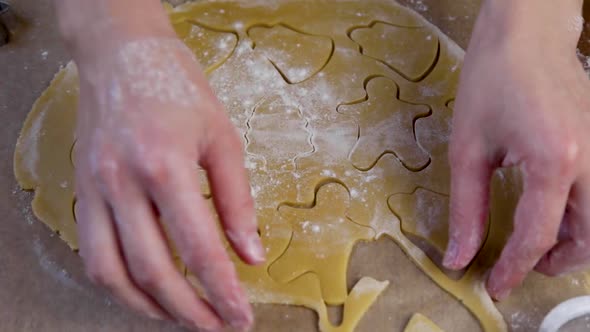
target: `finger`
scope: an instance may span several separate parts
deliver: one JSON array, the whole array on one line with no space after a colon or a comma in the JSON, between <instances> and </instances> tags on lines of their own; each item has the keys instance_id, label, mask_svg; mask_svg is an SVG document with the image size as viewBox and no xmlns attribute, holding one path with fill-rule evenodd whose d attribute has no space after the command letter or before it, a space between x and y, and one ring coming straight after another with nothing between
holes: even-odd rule
<instances>
[{"instance_id":1,"label":"finger","mask_svg":"<svg viewBox=\"0 0 590 332\"><path fill-rule=\"evenodd\" d=\"M118 300L135 311L154 319L170 319L170 317L163 309L136 287L130 279L124 263L116 237L116 233L108 209L98 193L89 184L85 184L83 190L79 192L76 208L77 223L79 238L80 254L85 263L87 274L92 281L106 288Z\"/></svg>"},{"instance_id":2,"label":"finger","mask_svg":"<svg viewBox=\"0 0 590 332\"><path fill-rule=\"evenodd\" d=\"M244 166L243 151L241 141L229 121L225 121L227 129L220 131L228 134L219 135L206 151L205 156L201 162L206 169L212 188L214 202L225 232L235 251L245 262L252 264L258 264L264 262L265 252L258 234L254 205L246 171Z\"/></svg>"},{"instance_id":3,"label":"finger","mask_svg":"<svg viewBox=\"0 0 590 332\"><path fill-rule=\"evenodd\" d=\"M200 192L198 179L195 175L190 161L180 157L170 156L163 161L168 165L156 166L156 170L146 170L150 175L146 177L153 196L169 232L176 245L181 257L191 272L197 276L205 291L205 295L219 316L231 326L242 329L250 327L253 321L253 315L245 293L239 284L236 271L219 237L216 224L206 203L202 197Z\"/></svg>"},{"instance_id":4,"label":"finger","mask_svg":"<svg viewBox=\"0 0 590 332\"><path fill-rule=\"evenodd\" d=\"M488 291L493 298L500 300L508 296L512 288L520 284L537 263L542 256L556 243L560 224L563 217L568 191L564 190L559 177L548 179L549 177L532 176L525 174L524 192L519 201L515 214L513 232L503 250L499 259L492 269L487 284Z\"/></svg>"},{"instance_id":5,"label":"finger","mask_svg":"<svg viewBox=\"0 0 590 332\"><path fill-rule=\"evenodd\" d=\"M549 276L558 276L569 273L578 271L588 267L586 266L590 261L590 247L587 242L583 242L572 239L559 243L544 256L535 267L536 271Z\"/></svg>"},{"instance_id":6,"label":"finger","mask_svg":"<svg viewBox=\"0 0 590 332\"><path fill-rule=\"evenodd\" d=\"M562 223L562 228L567 228L567 238L564 238L543 257L536 266L534 270L550 276L555 276L580 270L585 267L590 261L590 208L587 203L590 202L590 183L578 183L573 186L570 194L567 217Z\"/></svg>"},{"instance_id":7,"label":"finger","mask_svg":"<svg viewBox=\"0 0 590 332\"><path fill-rule=\"evenodd\" d=\"M113 189L108 193L113 210L116 227L122 248L132 279L145 293L149 294L180 323L195 330L199 328L209 330L219 329L222 325L216 315L207 304L201 300L185 278L177 269L172 260L170 249L158 222L155 217L153 209L149 200L129 176L121 176L116 180L118 185L113 183L107 187Z\"/></svg>"},{"instance_id":8,"label":"finger","mask_svg":"<svg viewBox=\"0 0 590 332\"><path fill-rule=\"evenodd\" d=\"M443 263L445 267L456 270L461 269L468 265L478 252L484 240L487 222L489 206L489 194L490 182L493 169L486 157L483 145L479 144L461 142L453 139L450 152L451 170L451 187L449 233L449 241Z\"/></svg>"}]
</instances>

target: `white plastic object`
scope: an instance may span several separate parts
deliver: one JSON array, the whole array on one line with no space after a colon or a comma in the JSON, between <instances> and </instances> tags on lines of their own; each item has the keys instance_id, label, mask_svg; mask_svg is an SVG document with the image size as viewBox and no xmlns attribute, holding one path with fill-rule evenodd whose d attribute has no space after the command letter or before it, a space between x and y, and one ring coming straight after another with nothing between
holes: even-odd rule
<instances>
[{"instance_id":1,"label":"white plastic object","mask_svg":"<svg viewBox=\"0 0 590 332\"><path fill-rule=\"evenodd\" d=\"M539 332L558 332L560 328L561 328L569 322L573 320L590 314L590 296L580 296L563 302L550 311L548 315L544 319L539 329Z\"/></svg>"}]
</instances>

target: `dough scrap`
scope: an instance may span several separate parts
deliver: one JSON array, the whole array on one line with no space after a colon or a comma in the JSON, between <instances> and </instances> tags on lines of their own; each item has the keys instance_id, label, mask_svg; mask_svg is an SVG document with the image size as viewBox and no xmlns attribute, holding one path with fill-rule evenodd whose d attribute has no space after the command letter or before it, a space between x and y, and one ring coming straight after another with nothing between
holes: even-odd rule
<instances>
[{"instance_id":1,"label":"dough scrap","mask_svg":"<svg viewBox=\"0 0 590 332\"><path fill-rule=\"evenodd\" d=\"M427 317L419 313L415 313L411 318L404 330L404 332L445 332Z\"/></svg>"},{"instance_id":2,"label":"dough scrap","mask_svg":"<svg viewBox=\"0 0 590 332\"><path fill-rule=\"evenodd\" d=\"M344 247L349 250L358 239L375 239L384 235L392 238L416 265L438 285L463 303L475 316L485 331L507 331L506 323L483 287L484 273L495 257L505 224L500 223L490 229L490 237L476 261L459 280L451 279L417 246L402 231L411 232L409 217L418 215L411 201L399 202L400 197L428 191L443 196L449 194L449 174L447 148L452 108L463 52L426 21L401 6L386 0L350 1L275 1L272 6L259 1L222 1L192 3L169 10L173 27L204 67L213 88L242 137L246 148L246 163L255 199L261 237L268 254L268 261L260 266L247 266L230 251L251 302L302 305L318 312L320 331L351 331L387 284L365 276L350 291L346 290L345 271L349 253L344 253L334 260L319 261L303 245L332 238L301 236L302 217L325 215L320 222L332 225L334 218L348 218L344 224L359 233L339 239L348 241ZM75 250L78 246L75 226L72 155L76 153L74 131L78 93L77 71L74 63L68 63L36 102L24 125L15 153L15 173L21 187L36 191L33 206L35 214ZM388 146L370 139L359 146L359 133L381 133L373 116L385 119L386 109L366 107L372 101L410 112ZM344 320L340 326L330 325L325 304L344 304ZM204 170L194 170L202 180L204 197L211 197ZM198 282L175 256L178 266L198 289ZM442 251L444 239L440 235L426 238ZM383 44L380 34L394 38ZM309 202L318 202L316 208L309 207ZM323 195L328 190L335 190L332 195ZM408 42L419 41L420 48Z\"/></svg>"}]
</instances>

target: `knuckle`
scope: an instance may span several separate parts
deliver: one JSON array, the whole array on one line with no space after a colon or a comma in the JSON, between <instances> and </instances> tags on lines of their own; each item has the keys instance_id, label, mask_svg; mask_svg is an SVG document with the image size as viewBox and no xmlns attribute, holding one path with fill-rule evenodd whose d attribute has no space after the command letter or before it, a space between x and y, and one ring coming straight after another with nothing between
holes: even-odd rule
<instances>
[{"instance_id":1,"label":"knuckle","mask_svg":"<svg viewBox=\"0 0 590 332\"><path fill-rule=\"evenodd\" d=\"M572 172L575 166L579 162L580 156L580 148L577 141L568 137L561 137L557 138L554 138L545 143L543 148L536 149L533 159L537 164L542 165L546 172L557 175L566 175Z\"/></svg>"},{"instance_id":2,"label":"knuckle","mask_svg":"<svg viewBox=\"0 0 590 332\"><path fill-rule=\"evenodd\" d=\"M235 125L228 119L224 121L220 124L221 128L218 130L223 133L221 144L225 147L223 148L228 148L232 150L241 150L243 147L243 142L236 129ZM220 142L219 138L216 135L215 141L211 144L219 144Z\"/></svg>"},{"instance_id":3,"label":"knuckle","mask_svg":"<svg viewBox=\"0 0 590 332\"><path fill-rule=\"evenodd\" d=\"M465 155L463 154L461 150L457 145L458 144L453 144L449 146L449 160L452 166L457 167L464 164L466 161Z\"/></svg>"},{"instance_id":4,"label":"knuckle","mask_svg":"<svg viewBox=\"0 0 590 332\"><path fill-rule=\"evenodd\" d=\"M466 171L480 164L483 155L479 148L465 146L463 147L459 147L455 146L449 150L449 159L452 171L461 172Z\"/></svg>"},{"instance_id":5,"label":"knuckle","mask_svg":"<svg viewBox=\"0 0 590 332\"><path fill-rule=\"evenodd\" d=\"M90 281L100 286L112 291L117 288L117 278L118 274L115 267L111 264L98 260L87 263L86 268L86 274Z\"/></svg>"},{"instance_id":6,"label":"knuckle","mask_svg":"<svg viewBox=\"0 0 590 332\"><path fill-rule=\"evenodd\" d=\"M579 161L579 146L577 142L573 140L565 140L560 144L561 148L556 151L553 151L554 157L558 161L558 165L562 171L567 172L572 169L575 164Z\"/></svg>"},{"instance_id":7,"label":"knuckle","mask_svg":"<svg viewBox=\"0 0 590 332\"><path fill-rule=\"evenodd\" d=\"M546 253L557 243L557 239L555 237L547 235L542 232L535 232L536 235L528 241L523 244L528 257L529 256L534 257L538 257Z\"/></svg>"},{"instance_id":8,"label":"knuckle","mask_svg":"<svg viewBox=\"0 0 590 332\"><path fill-rule=\"evenodd\" d=\"M95 174L100 180L106 183L111 183L117 179L120 171L120 166L118 162L112 157L104 158L96 165L96 170Z\"/></svg>"},{"instance_id":9,"label":"knuckle","mask_svg":"<svg viewBox=\"0 0 590 332\"><path fill-rule=\"evenodd\" d=\"M211 262L215 262L215 266L216 265L222 264L228 260L227 256L223 250L217 250L213 249L205 250L197 245L190 244L188 248L185 260L187 264L193 271L193 272L201 274L205 271L211 271Z\"/></svg>"},{"instance_id":10,"label":"knuckle","mask_svg":"<svg viewBox=\"0 0 590 332\"><path fill-rule=\"evenodd\" d=\"M238 280L233 264L226 260L221 260L212 264L210 263L204 268L195 271L199 278L205 288L206 293L212 297L212 300L221 301L227 300L228 288L220 287L220 282L222 282L226 287L231 285Z\"/></svg>"},{"instance_id":11,"label":"knuckle","mask_svg":"<svg viewBox=\"0 0 590 332\"><path fill-rule=\"evenodd\" d=\"M91 174L98 181L110 187L115 187L120 177L121 169L121 163L114 152L108 148L101 148L90 155L89 159Z\"/></svg>"},{"instance_id":12,"label":"knuckle","mask_svg":"<svg viewBox=\"0 0 590 332\"><path fill-rule=\"evenodd\" d=\"M255 207L255 203L249 191L248 194L244 195L237 202L233 203L237 211L254 211Z\"/></svg>"},{"instance_id":13,"label":"knuckle","mask_svg":"<svg viewBox=\"0 0 590 332\"><path fill-rule=\"evenodd\" d=\"M171 164L173 164L172 159L173 157L171 152L161 149L156 149L144 156L138 166L145 179L149 182L155 184L161 184L167 182L170 178L173 168Z\"/></svg>"},{"instance_id":14,"label":"knuckle","mask_svg":"<svg viewBox=\"0 0 590 332\"><path fill-rule=\"evenodd\" d=\"M148 291L161 289L164 282L165 282L166 274L165 270L157 266L153 263L149 263L145 264L133 264L130 266L131 274L133 279L142 290Z\"/></svg>"},{"instance_id":15,"label":"knuckle","mask_svg":"<svg viewBox=\"0 0 590 332\"><path fill-rule=\"evenodd\" d=\"M198 245L194 244L189 244L187 247L187 253L183 256L186 256L184 260L189 267L196 273L206 268L206 264L207 260L214 261L215 258L213 257L208 258L207 256L203 254L202 248L198 247Z\"/></svg>"}]
</instances>

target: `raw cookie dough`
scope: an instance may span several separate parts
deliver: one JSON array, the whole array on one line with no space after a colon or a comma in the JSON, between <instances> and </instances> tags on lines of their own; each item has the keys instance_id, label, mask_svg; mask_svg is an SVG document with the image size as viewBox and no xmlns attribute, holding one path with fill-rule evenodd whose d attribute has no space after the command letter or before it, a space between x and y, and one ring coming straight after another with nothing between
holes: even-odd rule
<instances>
[{"instance_id":1,"label":"raw cookie dough","mask_svg":"<svg viewBox=\"0 0 590 332\"><path fill-rule=\"evenodd\" d=\"M194 53L208 75L211 85L243 138L253 195L256 199L260 233L269 258L262 266L247 266L231 253L252 302L301 305L318 312L320 331L351 331L388 284L364 276L347 285L345 274L350 250L359 239L372 240L384 235L392 238L415 264L441 288L463 303L486 331L507 331L506 322L483 288L484 272L496 256L505 234L492 226L489 240L475 262L458 281L447 275L405 233L422 236L440 252L446 244L443 227L433 227L435 233L421 232L418 225L445 224L445 212L433 220L425 220L414 201L398 198L427 191L443 196L449 193L449 172L446 154L454 96L463 53L457 46L421 17L390 1L274 1L268 6L266 2L242 0L192 3L169 10L174 29ZM76 66L71 63L62 70L35 104L24 125L15 154L15 173L21 187L36 191L33 207L36 215L74 249L78 246L75 228L72 155L75 151L74 130L78 89ZM326 304L345 306L342 324L335 326L328 321ZM198 281L177 261L179 267L198 289ZM321 254L334 247L342 251L336 256ZM203 180L203 194L208 198L214 195ZM501 202L491 212L504 211L507 202ZM334 228L334 234L323 234L324 228ZM194 175L205 178L202 169Z\"/></svg>"},{"instance_id":2,"label":"raw cookie dough","mask_svg":"<svg viewBox=\"0 0 590 332\"><path fill-rule=\"evenodd\" d=\"M370 170L378 160L386 153L395 155L407 169L414 171L418 171L426 167L429 161L429 155L417 144L414 133L413 122L420 117L427 117L432 113L427 105L414 105L401 101L397 98L398 90L396 83L390 79L379 77L369 81L366 86L367 98L366 102L349 105L341 105L338 109L339 113L350 115L359 120L359 137L350 155L350 159L354 166L362 170Z\"/></svg>"},{"instance_id":3,"label":"raw cookie dough","mask_svg":"<svg viewBox=\"0 0 590 332\"><path fill-rule=\"evenodd\" d=\"M392 195L389 199L389 204L392 211L401 221L401 227L404 233L410 233L423 239L436 249L439 256L443 256L448 240L448 229L449 201L448 197L419 187L414 193L408 194L402 193Z\"/></svg>"},{"instance_id":4,"label":"raw cookie dough","mask_svg":"<svg viewBox=\"0 0 590 332\"><path fill-rule=\"evenodd\" d=\"M321 187L316 195L316 201L311 203L309 207L299 207L280 206L279 211L283 223L290 224L292 235L289 245L281 257L270 265L269 274L279 282L288 282L306 273L311 272L316 273L321 280L329 280L334 282L321 284L323 300L329 304L341 304L346 297L347 291L345 287L338 287L345 283L348 259L353 248L357 241L374 239L375 232L369 227L356 224L353 220L346 218L346 211L348 207L349 195L345 187L334 182ZM342 204L334 204L335 201Z\"/></svg>"},{"instance_id":5,"label":"raw cookie dough","mask_svg":"<svg viewBox=\"0 0 590 332\"><path fill-rule=\"evenodd\" d=\"M411 318L403 332L445 332L441 329L433 322L427 317L419 313L415 313Z\"/></svg>"},{"instance_id":6,"label":"raw cookie dough","mask_svg":"<svg viewBox=\"0 0 590 332\"><path fill-rule=\"evenodd\" d=\"M412 81L418 81L427 76L429 72L436 64L436 58L439 51L438 38L432 34L430 29L423 27L418 27L411 29L381 22L376 22L368 27L354 30L351 34L351 38L357 42L362 48L362 53L386 64L405 78ZM379 38L383 41L379 43L374 42L375 38Z\"/></svg>"}]
</instances>

